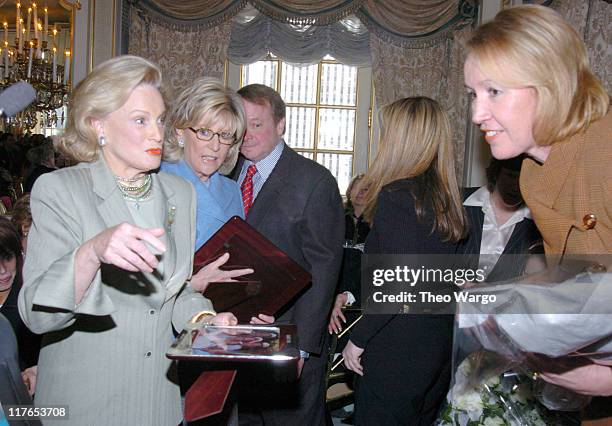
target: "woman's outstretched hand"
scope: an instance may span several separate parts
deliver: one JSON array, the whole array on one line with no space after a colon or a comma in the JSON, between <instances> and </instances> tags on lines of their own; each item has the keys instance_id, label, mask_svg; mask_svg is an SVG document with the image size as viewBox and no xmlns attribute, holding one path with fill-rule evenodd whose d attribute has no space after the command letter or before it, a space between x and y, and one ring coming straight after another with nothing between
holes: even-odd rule
<instances>
[{"instance_id":1,"label":"woman's outstretched hand","mask_svg":"<svg viewBox=\"0 0 612 426\"><path fill-rule=\"evenodd\" d=\"M236 317L230 312L223 312L213 316L210 320L210 324L218 326L230 326L237 325L238 322Z\"/></svg>"},{"instance_id":2,"label":"woman's outstretched hand","mask_svg":"<svg viewBox=\"0 0 612 426\"><path fill-rule=\"evenodd\" d=\"M131 272L151 272L157 267L159 262L156 256L166 251L166 247L159 238L165 233L163 228L144 229L127 223L122 223L116 226L106 229L85 242L77 250L75 256L75 302L77 306L86 292L103 263L112 265Z\"/></svg>"},{"instance_id":3,"label":"woman's outstretched hand","mask_svg":"<svg viewBox=\"0 0 612 426\"><path fill-rule=\"evenodd\" d=\"M122 269L134 272L151 272L157 267L159 262L156 255L166 251L166 247L159 238L165 233L163 228L144 229L127 223L123 223L103 231L84 244L90 246L97 262L114 265Z\"/></svg>"},{"instance_id":4,"label":"woman's outstretched hand","mask_svg":"<svg viewBox=\"0 0 612 426\"><path fill-rule=\"evenodd\" d=\"M192 276L190 283L193 289L199 292L204 292L211 282L234 282L236 278L253 273L253 269L249 268L230 270L223 270L219 268L229 261L230 253L224 253L221 257L205 266Z\"/></svg>"}]
</instances>

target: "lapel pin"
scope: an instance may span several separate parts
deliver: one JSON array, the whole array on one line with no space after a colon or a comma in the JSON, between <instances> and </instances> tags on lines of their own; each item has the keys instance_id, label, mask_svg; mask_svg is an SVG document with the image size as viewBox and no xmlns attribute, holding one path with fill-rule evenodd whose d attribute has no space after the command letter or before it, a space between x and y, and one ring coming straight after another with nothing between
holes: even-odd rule
<instances>
[{"instance_id":1,"label":"lapel pin","mask_svg":"<svg viewBox=\"0 0 612 426\"><path fill-rule=\"evenodd\" d=\"M172 232L172 226L175 220L176 210L176 206L174 205L170 205L168 210L167 225L167 230L170 235Z\"/></svg>"}]
</instances>

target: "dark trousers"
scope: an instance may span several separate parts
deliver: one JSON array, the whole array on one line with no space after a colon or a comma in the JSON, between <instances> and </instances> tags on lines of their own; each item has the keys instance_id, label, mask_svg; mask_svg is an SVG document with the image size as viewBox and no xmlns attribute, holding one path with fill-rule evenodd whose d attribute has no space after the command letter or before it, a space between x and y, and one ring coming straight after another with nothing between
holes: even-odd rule
<instances>
[{"instance_id":1,"label":"dark trousers","mask_svg":"<svg viewBox=\"0 0 612 426\"><path fill-rule=\"evenodd\" d=\"M444 402L448 390L451 377L451 364L453 321L452 315L397 315L369 341L362 358L364 376L359 376L356 382L355 397L355 424L359 426L392 426L396 425L417 426L431 425L437 417L440 407Z\"/></svg>"},{"instance_id":2,"label":"dark trousers","mask_svg":"<svg viewBox=\"0 0 612 426\"><path fill-rule=\"evenodd\" d=\"M241 371L238 377L238 385L239 395L238 399L239 423L242 426L268 425L325 426L325 377L327 365L327 357L325 353L322 357L312 356L306 361L300 377L297 381L281 383L268 369L261 369L249 371Z\"/></svg>"}]
</instances>

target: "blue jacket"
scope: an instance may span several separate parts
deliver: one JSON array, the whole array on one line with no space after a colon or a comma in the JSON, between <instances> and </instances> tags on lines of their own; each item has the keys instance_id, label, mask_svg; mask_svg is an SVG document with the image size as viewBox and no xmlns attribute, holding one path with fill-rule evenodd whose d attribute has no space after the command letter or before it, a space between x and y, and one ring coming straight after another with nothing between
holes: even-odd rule
<instances>
[{"instance_id":1,"label":"blue jacket","mask_svg":"<svg viewBox=\"0 0 612 426\"><path fill-rule=\"evenodd\" d=\"M181 160L177 163L162 162L160 170L169 173L182 177L191 183L195 189L197 201L196 226L196 239L195 248L196 252L230 217L237 215L244 219L244 213L239 185L234 181L217 173L210 176L207 182L202 182L191 168L185 161Z\"/></svg>"}]
</instances>

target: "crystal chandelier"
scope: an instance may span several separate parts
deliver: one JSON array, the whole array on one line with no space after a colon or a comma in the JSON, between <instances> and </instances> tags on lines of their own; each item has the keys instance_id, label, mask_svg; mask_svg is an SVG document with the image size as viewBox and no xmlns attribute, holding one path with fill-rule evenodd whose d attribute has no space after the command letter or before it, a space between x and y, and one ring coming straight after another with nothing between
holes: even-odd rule
<instances>
[{"instance_id":1,"label":"crystal chandelier","mask_svg":"<svg viewBox=\"0 0 612 426\"><path fill-rule=\"evenodd\" d=\"M48 9L44 6L44 20L39 19L37 4L33 2L26 8L19 0L16 4L15 35L13 46L9 45L8 30L8 22L3 22L4 32L4 39L0 52L0 91L19 81L26 81L34 87L37 93L37 98L27 109L13 117L5 119L5 127L12 128L16 127L22 132L29 131L39 124L48 127L62 125L64 120L64 112L58 113L58 109L65 105L70 91L70 50L66 50L62 53L58 52L57 35L57 28L49 32L48 17ZM27 15L25 22L22 13Z\"/></svg>"}]
</instances>

